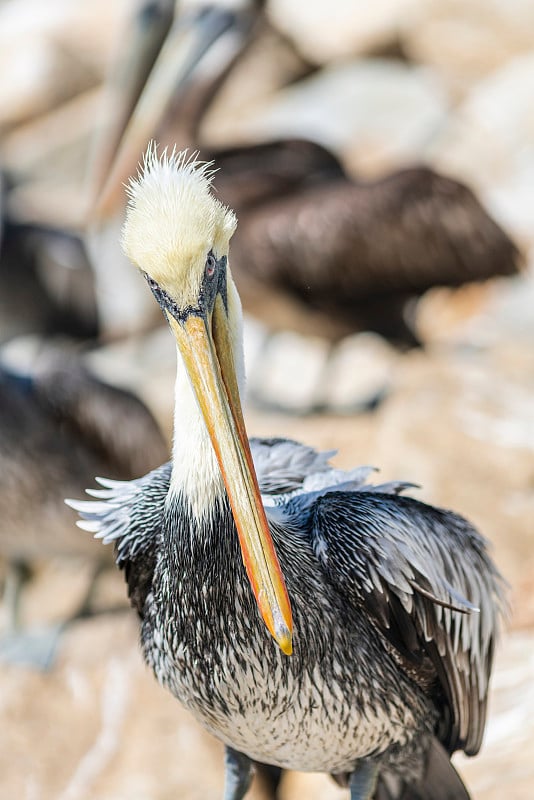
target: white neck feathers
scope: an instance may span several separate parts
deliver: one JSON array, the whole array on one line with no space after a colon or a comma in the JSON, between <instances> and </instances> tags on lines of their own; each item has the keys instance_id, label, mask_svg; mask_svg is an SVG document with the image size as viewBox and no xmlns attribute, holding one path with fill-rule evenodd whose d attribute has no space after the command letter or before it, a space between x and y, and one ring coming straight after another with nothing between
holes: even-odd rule
<instances>
[{"instance_id":1,"label":"white neck feathers","mask_svg":"<svg viewBox=\"0 0 534 800\"><path fill-rule=\"evenodd\" d=\"M209 435L180 353L177 350L177 372L175 390L174 437L173 446L173 467L168 497L179 495L188 499L192 515L199 521L205 520L224 497L225 489L221 473ZM229 271L228 273L228 315L231 333L234 358L241 397L243 396L245 379L244 359L242 335L242 316L240 300Z\"/></svg>"}]
</instances>

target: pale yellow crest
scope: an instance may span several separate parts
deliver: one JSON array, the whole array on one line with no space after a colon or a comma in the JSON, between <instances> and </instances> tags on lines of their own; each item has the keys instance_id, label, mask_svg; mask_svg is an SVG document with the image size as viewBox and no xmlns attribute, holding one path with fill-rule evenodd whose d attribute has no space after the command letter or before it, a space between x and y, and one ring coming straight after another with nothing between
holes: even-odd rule
<instances>
[{"instance_id":1,"label":"pale yellow crest","mask_svg":"<svg viewBox=\"0 0 534 800\"><path fill-rule=\"evenodd\" d=\"M195 305L199 293L207 255L211 249L218 258L228 253L229 240L235 229L236 221L235 214L214 197L211 190L213 171L210 163L197 161L196 154L189 155L187 151L158 154L156 146L151 144L148 148L137 178L133 178L127 188L128 198L127 217L123 228L122 243L125 253L134 264L147 273L181 306Z\"/></svg>"}]
</instances>

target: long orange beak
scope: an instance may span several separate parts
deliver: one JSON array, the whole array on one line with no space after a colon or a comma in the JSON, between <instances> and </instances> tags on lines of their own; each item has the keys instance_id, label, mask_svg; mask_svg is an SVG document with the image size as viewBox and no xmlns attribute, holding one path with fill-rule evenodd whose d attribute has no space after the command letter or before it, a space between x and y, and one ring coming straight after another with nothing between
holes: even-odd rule
<instances>
[{"instance_id":1,"label":"long orange beak","mask_svg":"<svg viewBox=\"0 0 534 800\"><path fill-rule=\"evenodd\" d=\"M167 313L169 322L185 364L213 445L227 491L238 533L244 564L261 614L269 631L284 653L288 655L292 654L292 618L290 604L284 580L274 548L263 506L247 437L239 394L227 316L220 296L218 295L211 319L191 315L182 323Z\"/></svg>"}]
</instances>

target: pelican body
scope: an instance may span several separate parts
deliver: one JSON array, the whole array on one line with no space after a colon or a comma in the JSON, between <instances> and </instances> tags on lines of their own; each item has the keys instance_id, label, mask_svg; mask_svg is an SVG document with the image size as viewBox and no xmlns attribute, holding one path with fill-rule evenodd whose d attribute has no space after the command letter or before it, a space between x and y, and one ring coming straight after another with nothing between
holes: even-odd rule
<instances>
[{"instance_id":1,"label":"pelican body","mask_svg":"<svg viewBox=\"0 0 534 800\"><path fill-rule=\"evenodd\" d=\"M351 800L414 798L464 800L469 796L448 758L457 749L476 754L484 731L487 690L502 601L502 581L488 554L484 538L464 519L401 495L407 484L369 485L369 468L344 472L328 466L328 455L288 440L247 440L240 405L244 377L240 304L228 265L229 241L235 227L234 215L211 195L209 169L180 154L159 160L151 149L140 178L132 183L123 243L128 256L142 270L169 323L178 347L174 446L171 462L138 480L124 483L102 480L94 502L74 503L84 518L79 524L115 547L118 566L125 571L131 601L140 616L143 653L158 679L227 749L226 800L240 800L247 791L253 761L296 770L329 772L350 786Z\"/></svg>"}]
</instances>

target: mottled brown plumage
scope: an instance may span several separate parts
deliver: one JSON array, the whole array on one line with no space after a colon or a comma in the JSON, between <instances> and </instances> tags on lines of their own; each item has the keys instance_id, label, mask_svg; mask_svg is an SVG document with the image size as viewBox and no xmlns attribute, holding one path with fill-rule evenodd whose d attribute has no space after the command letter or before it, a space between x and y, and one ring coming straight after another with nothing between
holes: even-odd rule
<instances>
[{"instance_id":1,"label":"mottled brown plumage","mask_svg":"<svg viewBox=\"0 0 534 800\"><path fill-rule=\"evenodd\" d=\"M9 208L9 196L15 185L0 171L0 343L25 334L62 335L90 340L99 334L93 273L80 236L75 232L35 222L25 221Z\"/></svg>"},{"instance_id":2,"label":"mottled brown plumage","mask_svg":"<svg viewBox=\"0 0 534 800\"><path fill-rule=\"evenodd\" d=\"M144 405L131 393L106 384L94 377L74 356L58 350L41 358L31 375L20 375L2 367L0 374L0 555L7 560L23 560L65 555L88 557L98 563L104 555L101 549L73 534L73 514L62 502L66 494L79 491L96 474L111 474L117 478L134 478L166 458L167 448L155 421Z\"/></svg>"},{"instance_id":3,"label":"mottled brown plumage","mask_svg":"<svg viewBox=\"0 0 534 800\"><path fill-rule=\"evenodd\" d=\"M518 273L520 257L516 246L484 209L471 190L461 183L441 175L426 167L416 167L393 173L375 182L357 183L342 175L313 178L313 170L307 170L308 184L300 185L296 179L292 190L256 203L252 208L240 207L235 190L232 196L240 223L234 241L232 266L245 306L260 316L266 316L262 310L270 308L265 297L271 295L273 304L280 295L304 309L324 315L324 323L316 322L318 330L334 338L361 329L375 330L394 340L410 343L414 337L404 321L405 303L435 286L460 286L465 283ZM222 153L215 163L224 166L225 159ZM219 194L226 201L224 185ZM274 320L268 310L267 322Z\"/></svg>"}]
</instances>

